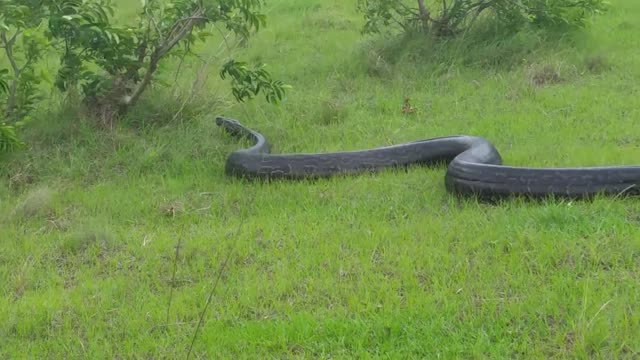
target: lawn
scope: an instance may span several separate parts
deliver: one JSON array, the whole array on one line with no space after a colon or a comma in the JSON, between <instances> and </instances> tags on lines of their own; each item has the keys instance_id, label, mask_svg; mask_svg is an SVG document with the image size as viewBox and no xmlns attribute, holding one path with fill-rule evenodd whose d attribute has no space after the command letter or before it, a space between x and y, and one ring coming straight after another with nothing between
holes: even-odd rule
<instances>
[{"instance_id":1,"label":"lawn","mask_svg":"<svg viewBox=\"0 0 640 360\"><path fill-rule=\"evenodd\" d=\"M225 156L243 146L215 126L216 115L230 116L266 135L277 153L353 150L463 133L491 139L508 165L550 167L635 164L640 156L640 24L640 1L612 0L612 8L581 33L553 39L529 31L501 41L455 41L441 46L421 41L378 40L360 35L362 20L351 1L334 0L271 0L267 7L268 25L239 55L266 62L273 75L294 86L279 107L260 99L235 106L225 84L218 80L217 43L198 49L212 63L187 62L177 90L155 89L121 125L112 130L98 130L54 94L44 102L27 136L30 150L1 159L0 178L0 358L185 358L190 350L193 358L633 358L640 356L640 204L635 198L598 198L588 201L507 199L494 205L456 197L444 190L444 168L422 168L310 182L246 182L224 176ZM203 86L181 114L175 115L196 77ZM406 96L417 111L408 115L400 111ZM125 13L140 3L121 1Z\"/></svg>"}]
</instances>

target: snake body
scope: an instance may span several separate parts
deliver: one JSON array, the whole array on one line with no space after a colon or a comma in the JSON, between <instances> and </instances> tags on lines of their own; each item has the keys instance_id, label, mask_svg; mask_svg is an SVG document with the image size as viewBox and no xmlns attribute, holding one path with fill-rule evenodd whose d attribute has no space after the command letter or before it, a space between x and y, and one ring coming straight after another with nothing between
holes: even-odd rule
<instances>
[{"instance_id":1,"label":"snake body","mask_svg":"<svg viewBox=\"0 0 640 360\"><path fill-rule=\"evenodd\" d=\"M586 198L598 195L640 195L640 166L577 167L573 168L539 168L506 166L502 164L502 158L495 146L484 138L464 135L437 137L407 143L364 150L327 153L289 154L271 154L271 146L262 134L243 125L235 119L216 117L216 123L235 138L247 138L254 144L250 147L232 152L226 159L225 170L226 175L249 179L283 179L296 180L325 178L341 174L355 174L389 168L407 167L411 165L435 166L444 162L448 164L445 180L445 190L458 195L471 195L483 198L497 198L515 195L538 198L550 197L571 198Z\"/></svg>"}]
</instances>

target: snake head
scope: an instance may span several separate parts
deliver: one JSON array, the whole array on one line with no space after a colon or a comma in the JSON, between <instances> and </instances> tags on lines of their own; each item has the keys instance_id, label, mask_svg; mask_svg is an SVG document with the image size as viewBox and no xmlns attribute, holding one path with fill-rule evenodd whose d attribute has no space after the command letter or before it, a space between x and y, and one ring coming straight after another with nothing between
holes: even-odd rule
<instances>
[{"instance_id":1,"label":"snake head","mask_svg":"<svg viewBox=\"0 0 640 360\"><path fill-rule=\"evenodd\" d=\"M219 116L217 117L216 118L216 124L219 126L234 127L241 126L240 122L237 120L229 118Z\"/></svg>"},{"instance_id":2,"label":"snake head","mask_svg":"<svg viewBox=\"0 0 640 360\"><path fill-rule=\"evenodd\" d=\"M216 124L221 127L226 131L231 134L237 136L247 132L248 130L237 120L229 118L218 116L216 119Z\"/></svg>"},{"instance_id":3,"label":"snake head","mask_svg":"<svg viewBox=\"0 0 640 360\"><path fill-rule=\"evenodd\" d=\"M216 118L216 124L220 126L223 125L223 124L231 121L232 120L224 117L219 116L217 117Z\"/></svg>"}]
</instances>

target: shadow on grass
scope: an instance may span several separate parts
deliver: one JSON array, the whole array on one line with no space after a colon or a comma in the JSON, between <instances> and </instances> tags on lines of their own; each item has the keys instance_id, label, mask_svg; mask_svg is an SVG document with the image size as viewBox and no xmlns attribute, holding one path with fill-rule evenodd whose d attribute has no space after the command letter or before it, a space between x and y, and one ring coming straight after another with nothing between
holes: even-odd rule
<instances>
[{"instance_id":1,"label":"shadow on grass","mask_svg":"<svg viewBox=\"0 0 640 360\"><path fill-rule=\"evenodd\" d=\"M108 125L80 100L79 96L72 96L52 102L33 116L35 120L28 124L23 135L28 144L57 145L67 144L71 141L81 141L88 138L94 144L95 136L104 137L119 131L138 133L160 128L169 128L196 122L200 118L211 113L213 109L223 110L228 105L222 97L205 91L193 93L186 91L179 91L169 88L151 90L142 97L137 104L129 109L126 114L121 115Z\"/></svg>"},{"instance_id":2,"label":"shadow on grass","mask_svg":"<svg viewBox=\"0 0 640 360\"><path fill-rule=\"evenodd\" d=\"M392 74L394 67L403 66L431 67L435 71L453 66L462 66L475 69L495 72L510 71L532 59L547 55L575 52L579 44L588 41L589 33L584 29L551 29L545 30L531 27L515 32L511 32L488 23L476 25L473 30L454 37L437 39L424 33L403 33L370 38L364 41L360 49L361 58L370 76L383 78Z\"/></svg>"},{"instance_id":3,"label":"shadow on grass","mask_svg":"<svg viewBox=\"0 0 640 360\"><path fill-rule=\"evenodd\" d=\"M217 130L212 115L223 110L224 105L217 97L196 98L185 104L184 99L173 97L170 91L152 91L111 128L105 128L98 119L90 117L77 100L60 101L34 115L34 120L25 127L25 132L21 135L29 148L5 155L0 170L0 177L6 180L4 191L19 192L40 183L50 181L53 176L86 184L126 175L137 176L159 172L181 174L188 168L221 156L212 132Z\"/></svg>"}]
</instances>

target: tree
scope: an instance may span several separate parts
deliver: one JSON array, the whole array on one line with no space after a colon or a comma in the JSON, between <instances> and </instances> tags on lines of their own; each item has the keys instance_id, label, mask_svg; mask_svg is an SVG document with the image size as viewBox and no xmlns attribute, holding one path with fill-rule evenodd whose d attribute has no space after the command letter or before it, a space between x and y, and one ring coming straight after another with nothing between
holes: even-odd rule
<instances>
[{"instance_id":1,"label":"tree","mask_svg":"<svg viewBox=\"0 0 640 360\"><path fill-rule=\"evenodd\" d=\"M104 119L109 120L133 107L153 80L162 61L169 57L190 55L194 44L211 36L210 27L221 25L244 41L266 24L265 15L258 12L263 0L144 0L137 26L116 26L110 22L114 12L110 0L63 0L52 3L49 30L50 38L62 40L64 50L61 59L62 66L57 76L56 86L64 91L79 84L85 97L85 103L99 112ZM280 81L272 79L262 65L251 70L245 63L231 59L222 68L221 77L231 76L234 95L238 101L250 99L262 92L269 102L278 102L284 95L287 86Z\"/></svg>"}]
</instances>

